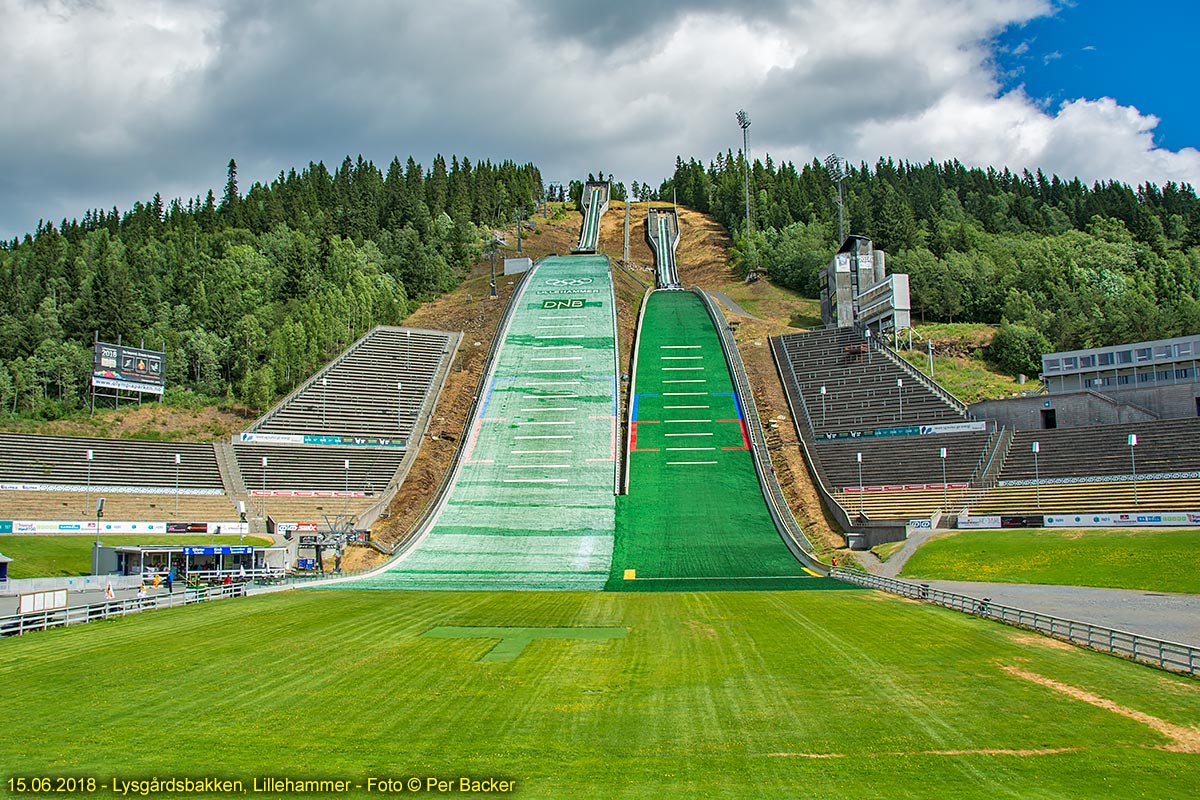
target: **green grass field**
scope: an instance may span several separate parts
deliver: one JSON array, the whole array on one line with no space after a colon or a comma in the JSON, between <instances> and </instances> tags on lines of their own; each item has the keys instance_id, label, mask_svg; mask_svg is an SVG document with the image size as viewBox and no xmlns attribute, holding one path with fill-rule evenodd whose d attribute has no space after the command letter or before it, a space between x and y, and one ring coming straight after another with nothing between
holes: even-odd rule
<instances>
[{"instance_id":1,"label":"green grass field","mask_svg":"<svg viewBox=\"0 0 1200 800\"><path fill-rule=\"evenodd\" d=\"M14 560L9 567L9 577L15 579L43 577L89 575L92 568L92 549L95 539L92 535L56 535L29 536L17 535L0 537L0 552ZM110 546L164 544L185 545L236 545L240 543L257 546L269 546L272 541L261 537L246 536L242 542L240 536L220 535L182 535L172 534L160 536L122 535L105 535L101 537L102 545Z\"/></svg>"},{"instance_id":2,"label":"green grass field","mask_svg":"<svg viewBox=\"0 0 1200 800\"><path fill-rule=\"evenodd\" d=\"M295 591L147 613L128 618L0 641L0 710L6 722L0 753L4 775L95 775L103 781L133 777L341 776L362 784L371 776L507 777L517 780L519 797L923 798L1120 798L1177 796L1200 783L1200 694L1194 681L1050 641L1012 628L866 591L749 593L424 593Z\"/></svg>"},{"instance_id":3,"label":"green grass field","mask_svg":"<svg viewBox=\"0 0 1200 800\"><path fill-rule=\"evenodd\" d=\"M969 530L940 534L925 542L906 563L901 578L970 580L1105 587L1200 594L1200 531L1193 529L1052 529L1008 529L989 531Z\"/></svg>"}]
</instances>

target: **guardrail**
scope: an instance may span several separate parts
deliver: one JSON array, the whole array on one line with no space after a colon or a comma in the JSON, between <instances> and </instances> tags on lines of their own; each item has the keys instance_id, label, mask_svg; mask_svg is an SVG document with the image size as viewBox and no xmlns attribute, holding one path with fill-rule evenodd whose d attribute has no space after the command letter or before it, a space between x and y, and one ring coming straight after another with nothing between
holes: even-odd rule
<instances>
[{"instance_id":1,"label":"guardrail","mask_svg":"<svg viewBox=\"0 0 1200 800\"><path fill-rule=\"evenodd\" d=\"M963 419L974 419L966 404L919 370L897 353L878 336L871 336L868 340L868 346L885 356L910 377L962 415Z\"/></svg>"},{"instance_id":2,"label":"guardrail","mask_svg":"<svg viewBox=\"0 0 1200 800\"><path fill-rule=\"evenodd\" d=\"M1194 676L1200 673L1200 647L1166 641L1129 632L995 603L988 598L976 598L931 587L927 584L920 584L839 567L831 569L830 576L860 586L881 590L1031 630L1092 649L1133 659L1165 670L1185 673Z\"/></svg>"},{"instance_id":3,"label":"guardrail","mask_svg":"<svg viewBox=\"0 0 1200 800\"><path fill-rule=\"evenodd\" d=\"M85 605L0 617L0 637L25 634L29 632L125 616L159 608L166 608L206 601L247 595L247 586L244 582L235 584L189 589L139 598L116 599Z\"/></svg>"},{"instance_id":4,"label":"guardrail","mask_svg":"<svg viewBox=\"0 0 1200 800\"><path fill-rule=\"evenodd\" d=\"M770 513L793 553L811 568L823 571L827 568L815 557L815 549L795 519L775 477L750 383L734 339L724 315L709 296L697 287L692 289L702 300L718 333L751 440L752 450L761 487Z\"/></svg>"}]
</instances>

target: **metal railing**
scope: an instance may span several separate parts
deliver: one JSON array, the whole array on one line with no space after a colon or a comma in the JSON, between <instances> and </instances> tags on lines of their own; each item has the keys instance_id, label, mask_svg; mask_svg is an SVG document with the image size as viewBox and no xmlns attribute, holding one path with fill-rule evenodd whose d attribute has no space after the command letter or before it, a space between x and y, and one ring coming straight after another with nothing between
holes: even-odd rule
<instances>
[{"instance_id":1,"label":"metal railing","mask_svg":"<svg viewBox=\"0 0 1200 800\"><path fill-rule=\"evenodd\" d=\"M965 419L973 419L967 405L911 364L877 336L871 336L868 340L868 346L883 355L915 381L919 383L928 391L950 406Z\"/></svg>"},{"instance_id":2,"label":"metal railing","mask_svg":"<svg viewBox=\"0 0 1200 800\"><path fill-rule=\"evenodd\" d=\"M231 585L194 588L188 588L168 593L154 594L141 598L112 599L97 603L0 617L0 637L16 635L52 628L86 623L106 619L122 617L144 611L171 607L224 598L245 596L247 592L247 583L235 583Z\"/></svg>"},{"instance_id":3,"label":"metal railing","mask_svg":"<svg viewBox=\"0 0 1200 800\"><path fill-rule=\"evenodd\" d=\"M1089 623L1072 620L992 602L989 598L978 598L933 588L928 585L875 575L845 568L834 568L830 572L831 577L868 588L877 589L1031 630L1089 648L1129 658L1166 670L1195 675L1200 674L1200 648Z\"/></svg>"}]
</instances>

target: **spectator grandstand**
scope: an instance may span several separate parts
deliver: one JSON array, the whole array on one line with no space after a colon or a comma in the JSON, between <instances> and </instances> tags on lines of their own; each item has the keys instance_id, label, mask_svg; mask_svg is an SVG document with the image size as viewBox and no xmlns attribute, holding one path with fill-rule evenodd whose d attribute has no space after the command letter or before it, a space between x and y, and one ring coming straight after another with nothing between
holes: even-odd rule
<instances>
[{"instance_id":1,"label":"spectator grandstand","mask_svg":"<svg viewBox=\"0 0 1200 800\"><path fill-rule=\"evenodd\" d=\"M387 443L407 442L417 425L420 414L428 410L427 399L438 383L461 339L461 334L383 326L378 326L366 334L247 429L247 434L353 437L381 440Z\"/></svg>"},{"instance_id":2,"label":"spectator grandstand","mask_svg":"<svg viewBox=\"0 0 1200 800\"><path fill-rule=\"evenodd\" d=\"M0 435L0 485L21 484L34 491L38 486L72 487L82 491L88 486L93 491L140 491L151 493L156 489L174 491L177 484L183 494L219 494L225 491L212 444L162 442L42 436L6 433ZM178 471L174 458L179 454Z\"/></svg>"},{"instance_id":3,"label":"spectator grandstand","mask_svg":"<svg viewBox=\"0 0 1200 800\"><path fill-rule=\"evenodd\" d=\"M1200 418L1183 418L1119 425L1067 428L1015 432L1012 443L999 475L998 485L1043 483L1088 482L1115 476L1131 480L1134 470L1144 480L1154 477L1185 477L1178 473L1198 473L1200 466ZM1138 442L1132 453L1128 441L1129 434L1135 434ZM1036 466L1031 446L1034 441L1040 443Z\"/></svg>"}]
</instances>

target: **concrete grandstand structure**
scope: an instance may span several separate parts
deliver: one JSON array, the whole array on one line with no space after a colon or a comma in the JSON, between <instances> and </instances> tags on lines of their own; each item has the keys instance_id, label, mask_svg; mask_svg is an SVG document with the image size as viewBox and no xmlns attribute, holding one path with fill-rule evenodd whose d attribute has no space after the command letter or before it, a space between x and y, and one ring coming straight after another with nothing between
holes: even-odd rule
<instances>
[{"instance_id":1,"label":"concrete grandstand structure","mask_svg":"<svg viewBox=\"0 0 1200 800\"><path fill-rule=\"evenodd\" d=\"M320 521L325 514L361 514L380 510L413 458L462 334L379 326L373 329L231 442L185 443L0 434L0 516L25 519L94 519L93 498L105 494L107 516L125 519L237 520L237 502L245 502L246 515L260 526L267 515Z\"/></svg>"}]
</instances>

